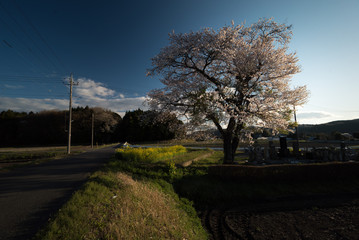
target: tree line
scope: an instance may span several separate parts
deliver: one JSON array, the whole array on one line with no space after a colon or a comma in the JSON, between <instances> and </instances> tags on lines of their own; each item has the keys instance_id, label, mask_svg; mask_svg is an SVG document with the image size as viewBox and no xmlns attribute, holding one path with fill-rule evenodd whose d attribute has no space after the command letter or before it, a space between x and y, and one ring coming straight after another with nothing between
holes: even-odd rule
<instances>
[{"instance_id":1,"label":"tree line","mask_svg":"<svg viewBox=\"0 0 359 240\"><path fill-rule=\"evenodd\" d=\"M140 109L133 111L126 112L123 118L118 114L109 110L97 107L93 108L87 107L81 107L73 108L72 121L72 143L86 145L91 143L92 125L92 115L94 115L94 144L102 144L126 141L131 142L136 142L160 140L169 140L184 134L184 130L183 123L171 114L167 114L167 117L163 117L163 114L155 111L144 111ZM67 144L68 134L68 130L69 112L56 110L46 111L42 111L37 113L31 112L18 112L10 110L0 112L0 147L11 146L62 145Z\"/></svg>"}]
</instances>

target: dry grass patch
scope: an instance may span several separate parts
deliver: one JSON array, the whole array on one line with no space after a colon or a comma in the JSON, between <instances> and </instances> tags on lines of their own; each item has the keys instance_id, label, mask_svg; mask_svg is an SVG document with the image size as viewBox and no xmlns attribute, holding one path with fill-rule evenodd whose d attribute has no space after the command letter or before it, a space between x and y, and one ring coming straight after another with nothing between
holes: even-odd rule
<instances>
[{"instance_id":1,"label":"dry grass patch","mask_svg":"<svg viewBox=\"0 0 359 240\"><path fill-rule=\"evenodd\" d=\"M77 192L73 197L61 210L58 215L49 225L45 230L38 234L38 239L182 239L206 239L207 235L201 226L200 221L196 216L192 216L182 205L181 201L173 191L172 187L167 186L165 191L154 182L148 181L137 181L127 174L120 172L96 172L85 186L83 190ZM167 189L171 189L170 193Z\"/></svg>"},{"instance_id":2,"label":"dry grass patch","mask_svg":"<svg viewBox=\"0 0 359 240\"><path fill-rule=\"evenodd\" d=\"M120 172L117 176L123 184L125 192L121 191L127 195L120 198L118 203L121 210L115 214L115 219L113 227L116 233L116 237L119 239L147 239L151 238L158 239L193 239L195 232L183 232L183 229L189 228L191 223L187 221L186 213L182 211L176 210L177 203L168 195L164 193L150 184L141 182L135 181L129 176Z\"/></svg>"}]
</instances>

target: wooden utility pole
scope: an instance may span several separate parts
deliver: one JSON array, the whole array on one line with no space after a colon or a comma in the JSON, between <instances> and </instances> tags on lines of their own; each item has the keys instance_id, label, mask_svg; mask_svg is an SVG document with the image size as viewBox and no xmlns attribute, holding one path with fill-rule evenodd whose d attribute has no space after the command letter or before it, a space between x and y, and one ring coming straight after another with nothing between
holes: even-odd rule
<instances>
[{"instance_id":1,"label":"wooden utility pole","mask_svg":"<svg viewBox=\"0 0 359 240\"><path fill-rule=\"evenodd\" d=\"M92 124L91 139L91 147L93 150L94 136L94 114L92 111Z\"/></svg>"},{"instance_id":2,"label":"wooden utility pole","mask_svg":"<svg viewBox=\"0 0 359 240\"><path fill-rule=\"evenodd\" d=\"M69 86L70 84L70 91L69 108L69 120L68 135L68 139L67 154L70 154L71 152L71 132L72 116L72 96L73 80L73 75L72 72L70 78L69 82L70 80Z\"/></svg>"},{"instance_id":3,"label":"wooden utility pole","mask_svg":"<svg viewBox=\"0 0 359 240\"><path fill-rule=\"evenodd\" d=\"M298 130L298 126L296 114L296 109L294 105L294 118L295 122L296 126L295 124L296 136L296 141L299 146L299 141Z\"/></svg>"},{"instance_id":4,"label":"wooden utility pole","mask_svg":"<svg viewBox=\"0 0 359 240\"><path fill-rule=\"evenodd\" d=\"M293 106L294 108L294 116L295 124L296 136L296 140L294 145L293 146L293 150L297 158L299 158L299 142L298 127L297 119L296 114L296 110L295 106Z\"/></svg>"}]
</instances>

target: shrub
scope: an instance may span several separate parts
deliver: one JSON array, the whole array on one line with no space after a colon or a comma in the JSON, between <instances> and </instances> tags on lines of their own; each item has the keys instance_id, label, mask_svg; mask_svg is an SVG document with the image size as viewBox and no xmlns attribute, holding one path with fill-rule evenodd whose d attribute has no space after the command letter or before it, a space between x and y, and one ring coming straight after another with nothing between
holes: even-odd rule
<instances>
[{"instance_id":1,"label":"shrub","mask_svg":"<svg viewBox=\"0 0 359 240\"><path fill-rule=\"evenodd\" d=\"M186 152L186 148L182 146L177 145L175 146L160 148L120 148L116 150L116 157L123 160L132 161L139 161L156 162L170 159L174 156Z\"/></svg>"}]
</instances>

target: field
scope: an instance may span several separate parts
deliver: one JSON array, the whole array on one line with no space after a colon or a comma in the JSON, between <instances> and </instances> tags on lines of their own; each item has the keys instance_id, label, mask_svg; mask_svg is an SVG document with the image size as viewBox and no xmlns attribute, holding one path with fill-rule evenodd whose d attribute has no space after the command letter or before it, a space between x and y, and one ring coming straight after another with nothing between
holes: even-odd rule
<instances>
[{"instance_id":1,"label":"field","mask_svg":"<svg viewBox=\"0 0 359 240\"><path fill-rule=\"evenodd\" d=\"M22 147L14 148L16 147L8 148L0 148L0 171L5 170L24 165L31 164L37 164L44 161L48 160L53 159L64 157L67 155L67 146L54 146L52 147ZM91 146L71 146L71 154L75 154L91 150ZM98 147L103 147L102 145Z\"/></svg>"}]
</instances>

